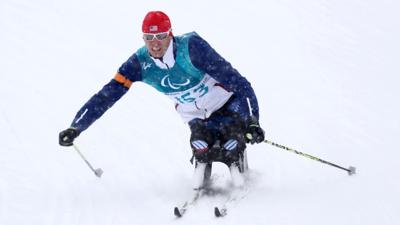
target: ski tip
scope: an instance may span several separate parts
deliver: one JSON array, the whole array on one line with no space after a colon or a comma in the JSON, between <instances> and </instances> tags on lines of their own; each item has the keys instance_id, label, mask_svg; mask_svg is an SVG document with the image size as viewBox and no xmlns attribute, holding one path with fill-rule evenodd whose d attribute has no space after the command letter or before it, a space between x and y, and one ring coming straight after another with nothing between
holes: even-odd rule
<instances>
[{"instance_id":1,"label":"ski tip","mask_svg":"<svg viewBox=\"0 0 400 225\"><path fill-rule=\"evenodd\" d=\"M179 218L183 216L182 215L178 207L175 207L174 210L174 215Z\"/></svg>"},{"instance_id":2,"label":"ski tip","mask_svg":"<svg viewBox=\"0 0 400 225\"><path fill-rule=\"evenodd\" d=\"M215 206L214 211L215 216L219 218L220 217L224 217L226 214L226 209L224 209L220 210L217 206L216 208Z\"/></svg>"},{"instance_id":3,"label":"ski tip","mask_svg":"<svg viewBox=\"0 0 400 225\"><path fill-rule=\"evenodd\" d=\"M214 213L216 217L221 217L222 216L220 212L218 207L215 207L214 209Z\"/></svg>"}]
</instances>

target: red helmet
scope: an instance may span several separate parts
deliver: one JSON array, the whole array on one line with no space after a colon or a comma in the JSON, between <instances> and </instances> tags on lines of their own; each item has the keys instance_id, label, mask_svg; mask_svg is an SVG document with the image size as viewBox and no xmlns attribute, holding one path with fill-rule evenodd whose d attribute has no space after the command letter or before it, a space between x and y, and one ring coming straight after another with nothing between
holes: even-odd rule
<instances>
[{"instance_id":1,"label":"red helmet","mask_svg":"<svg viewBox=\"0 0 400 225\"><path fill-rule=\"evenodd\" d=\"M142 32L145 33L157 33L170 31L171 27L171 23L169 17L164 13L160 11L151 11L149 12L148 12L143 21L142 26Z\"/></svg>"}]
</instances>

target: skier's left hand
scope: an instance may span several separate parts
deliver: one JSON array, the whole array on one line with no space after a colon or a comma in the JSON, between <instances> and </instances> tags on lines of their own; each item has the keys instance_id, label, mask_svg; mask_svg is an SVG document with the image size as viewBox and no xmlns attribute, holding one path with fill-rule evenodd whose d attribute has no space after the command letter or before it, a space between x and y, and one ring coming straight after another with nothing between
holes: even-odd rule
<instances>
[{"instance_id":1,"label":"skier's left hand","mask_svg":"<svg viewBox=\"0 0 400 225\"><path fill-rule=\"evenodd\" d=\"M265 134L264 130L260 127L258 120L256 118L252 117L252 119L251 117L247 123L247 126L245 134L246 142L251 144L263 142L265 138Z\"/></svg>"}]
</instances>

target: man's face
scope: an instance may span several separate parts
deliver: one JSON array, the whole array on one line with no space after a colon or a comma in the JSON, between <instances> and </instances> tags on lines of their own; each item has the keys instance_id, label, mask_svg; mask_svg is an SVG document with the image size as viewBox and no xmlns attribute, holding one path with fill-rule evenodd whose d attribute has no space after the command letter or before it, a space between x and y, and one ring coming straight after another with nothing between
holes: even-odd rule
<instances>
[{"instance_id":1,"label":"man's face","mask_svg":"<svg viewBox=\"0 0 400 225\"><path fill-rule=\"evenodd\" d=\"M163 57L168 48L169 45L171 40L172 40L172 36L170 35L170 31L166 32L152 34L144 33L143 36L144 41L150 55L155 58L159 58Z\"/></svg>"}]
</instances>

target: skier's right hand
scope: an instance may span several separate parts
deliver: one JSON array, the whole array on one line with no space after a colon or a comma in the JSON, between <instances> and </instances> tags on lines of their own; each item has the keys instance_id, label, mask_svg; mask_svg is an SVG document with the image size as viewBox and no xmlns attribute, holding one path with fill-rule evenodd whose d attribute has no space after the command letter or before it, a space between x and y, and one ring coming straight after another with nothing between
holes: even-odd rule
<instances>
[{"instance_id":1,"label":"skier's right hand","mask_svg":"<svg viewBox=\"0 0 400 225\"><path fill-rule=\"evenodd\" d=\"M69 128L60 132L59 135L59 144L62 146L72 146L73 144L74 139L79 136L80 133L79 130L76 129L71 127L72 128Z\"/></svg>"}]
</instances>

